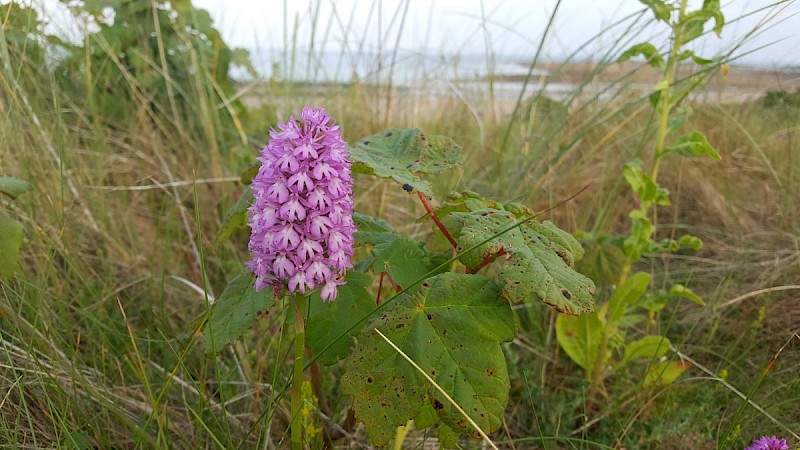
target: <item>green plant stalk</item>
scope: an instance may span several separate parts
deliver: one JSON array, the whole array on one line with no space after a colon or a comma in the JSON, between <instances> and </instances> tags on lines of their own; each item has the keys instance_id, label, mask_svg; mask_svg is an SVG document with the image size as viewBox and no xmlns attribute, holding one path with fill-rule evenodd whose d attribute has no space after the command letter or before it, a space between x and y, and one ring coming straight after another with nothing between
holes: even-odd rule
<instances>
[{"instance_id":1,"label":"green plant stalk","mask_svg":"<svg viewBox=\"0 0 800 450\"><path fill-rule=\"evenodd\" d=\"M681 0L678 19L672 26L673 41L664 71L663 81L667 84L660 93L657 105L658 125L653 162L650 173L651 180L656 183L660 162L663 156L668 130L669 117L674 104L670 98L671 86L674 81L680 49L683 43L682 39L683 23L688 3L688 0ZM610 337L617 324L607 320L603 332L603 337L597 359L591 375L591 382L586 405L590 405L594 403L597 392L603 381L603 371L608 355L608 348ZM621 285L626 281L635 261L626 258L617 286ZM651 203L642 201L639 208L647 218Z\"/></svg>"},{"instance_id":2,"label":"green plant stalk","mask_svg":"<svg viewBox=\"0 0 800 450\"><path fill-rule=\"evenodd\" d=\"M292 450L303 450L302 435L302 409L303 405L302 388L304 377L305 330L305 313L307 297L302 294L296 294L294 300L295 329L294 352L294 360L291 396L291 444Z\"/></svg>"}]
</instances>

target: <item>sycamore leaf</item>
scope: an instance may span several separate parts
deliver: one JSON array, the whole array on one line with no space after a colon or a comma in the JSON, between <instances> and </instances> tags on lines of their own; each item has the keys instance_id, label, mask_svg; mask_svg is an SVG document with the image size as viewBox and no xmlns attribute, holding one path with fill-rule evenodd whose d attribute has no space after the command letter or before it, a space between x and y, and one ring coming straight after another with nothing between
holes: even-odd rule
<instances>
[{"instance_id":1,"label":"sycamore leaf","mask_svg":"<svg viewBox=\"0 0 800 450\"><path fill-rule=\"evenodd\" d=\"M421 290L412 295L403 295L390 305L369 325L346 361L346 371L341 380L342 393L353 396L356 417L365 424L370 443L379 446L386 445L395 434L395 429L411 418L430 426L437 420L451 430L441 429L449 442L453 442L451 432L475 434L466 420L421 374L376 333L377 328L419 366L465 410L484 432L491 433L499 428L508 399L509 385L507 365L500 343L513 339L517 329L509 303L498 296L499 288L490 278L480 275L470 275L448 272L431 278L424 283ZM431 417L431 406L437 418Z\"/></svg>"},{"instance_id":2,"label":"sycamore leaf","mask_svg":"<svg viewBox=\"0 0 800 450\"><path fill-rule=\"evenodd\" d=\"M375 259L373 266L375 270L389 273L394 281L402 288L406 288L448 260L447 254L431 252L426 249L423 242L398 234L394 234L387 237L384 241L376 244L371 251Z\"/></svg>"},{"instance_id":3,"label":"sycamore leaf","mask_svg":"<svg viewBox=\"0 0 800 450\"><path fill-rule=\"evenodd\" d=\"M208 353L216 353L229 343L237 339L271 306L275 303L276 299L271 288L266 288L256 293L254 286L254 278L248 269L231 280L222 293L214 302L211 313L204 331L206 337L205 348Z\"/></svg>"},{"instance_id":4,"label":"sycamore leaf","mask_svg":"<svg viewBox=\"0 0 800 450\"><path fill-rule=\"evenodd\" d=\"M371 284L371 277L367 274L353 271L349 271L345 278L346 283L338 288L338 298L331 302L325 302L321 300L318 292L311 295L306 332L306 342L313 355L319 355L319 361L326 365L331 365L346 357L349 351L352 336L356 336L362 331L364 324L358 326L352 330L348 331L356 322L370 313L376 308L375 300L368 290ZM325 352L321 353L331 342L335 342Z\"/></svg>"},{"instance_id":5,"label":"sycamore leaf","mask_svg":"<svg viewBox=\"0 0 800 450\"><path fill-rule=\"evenodd\" d=\"M487 261L504 253L498 260L502 264L497 276L502 290L501 294L515 304L537 299L564 313L575 314L592 311L594 307L594 283L588 278L574 270L574 263L583 256L583 249L574 237L547 221L542 223L530 220L515 228L508 230L516 221L516 217L508 211L484 209L467 212L452 212L444 218L444 222L457 242L459 252L479 245L474 250L460 255L460 261L471 270L479 267ZM491 237L501 232L499 236Z\"/></svg>"},{"instance_id":6,"label":"sycamore leaf","mask_svg":"<svg viewBox=\"0 0 800 450\"><path fill-rule=\"evenodd\" d=\"M354 211L353 217L357 230L355 234L355 245L362 245L364 244L375 245L388 239L395 234L395 230L389 223L382 219L355 212Z\"/></svg>"},{"instance_id":7,"label":"sycamore leaf","mask_svg":"<svg viewBox=\"0 0 800 450\"><path fill-rule=\"evenodd\" d=\"M462 160L461 149L451 138L435 135L427 136L421 129L410 128L408 129L390 129L358 141L349 149L353 173L371 174L381 178L391 179L414 190L420 191L427 195L432 195L430 183L418 177L417 173L434 174L461 164Z\"/></svg>"}]
</instances>

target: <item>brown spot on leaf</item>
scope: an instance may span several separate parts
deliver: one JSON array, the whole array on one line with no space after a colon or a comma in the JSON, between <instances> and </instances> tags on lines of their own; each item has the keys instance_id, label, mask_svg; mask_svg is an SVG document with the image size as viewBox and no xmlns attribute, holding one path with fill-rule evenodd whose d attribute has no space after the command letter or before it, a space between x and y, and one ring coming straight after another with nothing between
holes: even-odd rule
<instances>
[{"instance_id":1,"label":"brown spot on leaf","mask_svg":"<svg viewBox=\"0 0 800 450\"><path fill-rule=\"evenodd\" d=\"M571 294L567 289L562 289L561 292L562 296L568 300L571 300L572 295Z\"/></svg>"},{"instance_id":2,"label":"brown spot on leaf","mask_svg":"<svg viewBox=\"0 0 800 450\"><path fill-rule=\"evenodd\" d=\"M437 398L433 398L432 401L433 406L435 410L440 411L444 409L445 405Z\"/></svg>"}]
</instances>

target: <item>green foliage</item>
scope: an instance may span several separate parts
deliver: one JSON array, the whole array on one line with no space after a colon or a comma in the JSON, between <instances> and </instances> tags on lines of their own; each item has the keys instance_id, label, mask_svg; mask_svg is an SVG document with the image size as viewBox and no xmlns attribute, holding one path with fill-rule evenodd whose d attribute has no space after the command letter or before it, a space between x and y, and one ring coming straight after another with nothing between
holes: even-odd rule
<instances>
[{"instance_id":1,"label":"green foliage","mask_svg":"<svg viewBox=\"0 0 800 450\"><path fill-rule=\"evenodd\" d=\"M642 171L642 161L635 159L626 164L623 170L623 174L628 184L636 194L640 203L644 209L652 204L665 206L669 204L669 194L668 190L657 185L651 176Z\"/></svg>"},{"instance_id":2,"label":"green foliage","mask_svg":"<svg viewBox=\"0 0 800 450\"><path fill-rule=\"evenodd\" d=\"M461 255L460 261L471 270L479 269L487 261L502 255L502 265L497 274L498 282L502 289L501 294L513 303L539 300L564 313L577 314L593 310L594 284L590 279L574 270L574 263L583 256L583 249L574 237L547 221L542 223L529 220L513 228L518 219L510 212L492 209L480 209L467 212L452 212L445 216L443 222L449 229L461 249L478 246L474 251Z\"/></svg>"},{"instance_id":3,"label":"green foliage","mask_svg":"<svg viewBox=\"0 0 800 450\"><path fill-rule=\"evenodd\" d=\"M643 4L650 8L654 14L656 19L665 22L669 22L671 16L671 12L672 8L668 3L663 0L638 0Z\"/></svg>"},{"instance_id":4,"label":"green foliage","mask_svg":"<svg viewBox=\"0 0 800 450\"><path fill-rule=\"evenodd\" d=\"M234 205L230 207L226 213L225 217L217 234L216 241L218 245L227 240L236 232L247 228L248 216L248 210L253 200L253 195L251 187L248 187L240 196Z\"/></svg>"},{"instance_id":5,"label":"green foliage","mask_svg":"<svg viewBox=\"0 0 800 450\"><path fill-rule=\"evenodd\" d=\"M424 425L439 421L456 433L475 433L463 416L419 373L399 354L378 336L374 329L379 329L454 399L487 434L499 429L508 397L509 382L505 359L500 344L513 338L516 331L514 317L508 303L498 296L499 288L486 276L446 273L428 279L416 294L404 294L372 321L347 360L347 371L341 381L343 392L354 397L355 416L365 423L369 439L374 445L385 445L393 437L395 428L418 416Z\"/></svg>"},{"instance_id":6,"label":"green foliage","mask_svg":"<svg viewBox=\"0 0 800 450\"><path fill-rule=\"evenodd\" d=\"M31 190L30 184L26 181L10 177L0 177L0 194L3 194L11 198L12 200L25 193Z\"/></svg>"},{"instance_id":7,"label":"green foliage","mask_svg":"<svg viewBox=\"0 0 800 450\"><path fill-rule=\"evenodd\" d=\"M402 185L409 185L415 190L422 192L428 196L432 195L430 183L420 178L418 173L435 174L447 169L460 165L462 161L461 148L452 139L437 135L427 136L422 130L415 128L407 129L389 129L360 140L349 148L353 173L361 173L394 180Z\"/></svg>"},{"instance_id":8,"label":"green foliage","mask_svg":"<svg viewBox=\"0 0 800 450\"><path fill-rule=\"evenodd\" d=\"M174 122L173 126L191 127L195 122L187 119L202 112L192 100L200 90L208 90L202 93L222 102L228 98L219 98L217 92L231 98L235 91L229 76L229 70L234 59L247 68L252 68L241 49L232 50L226 45L207 11L194 7L190 0L95 0L86 2L82 5L61 0L74 8L75 15L93 17L98 29L85 40L86 47L75 48L60 64L57 71L62 86L78 95L85 95L94 113L114 125L120 126L130 120L130 112L139 110L145 104L151 115L164 115ZM220 129L234 130L235 126L229 115L220 114ZM239 113L245 112L243 106L234 100L231 107ZM104 17L108 11L113 11L113 20L110 24Z\"/></svg>"},{"instance_id":9,"label":"green foliage","mask_svg":"<svg viewBox=\"0 0 800 450\"><path fill-rule=\"evenodd\" d=\"M767 91L761 101L764 106L768 108L773 108L783 106L793 108L800 108L800 89L796 92L792 93L785 90L778 90L772 89Z\"/></svg>"},{"instance_id":10,"label":"green foliage","mask_svg":"<svg viewBox=\"0 0 800 450\"><path fill-rule=\"evenodd\" d=\"M9 216L4 210L0 209L0 278L10 277L16 270L19 259L20 251L23 241L23 225ZM26 181L10 177L0 177L0 193L8 197L12 200L29 191L32 187Z\"/></svg>"},{"instance_id":11,"label":"green foliage","mask_svg":"<svg viewBox=\"0 0 800 450\"><path fill-rule=\"evenodd\" d=\"M687 12L688 1L681 1L675 11L669 2L661 0L639 0L651 9L657 19L670 25L672 47L664 56L649 42L635 45L620 56L622 61L638 55L643 55L651 66L663 69L663 74L654 87L649 101L656 111L658 126L652 164L646 171L640 158L632 160L623 167L623 175L635 198L635 207L629 212L630 230L622 239L622 253L616 245L619 239L591 242L589 270L594 280L617 285L607 304L591 317L583 316L577 319L558 317L556 324L559 344L572 359L585 370L591 384L589 397L591 403L607 375L605 362L612 358L613 349L624 347L622 358L614 366L618 368L635 359L663 357L669 342L663 336L647 336L625 345L624 329L640 320L640 316L630 312L641 307L653 315L663 308L668 300L685 297L702 305L702 300L684 285L676 285L668 294L662 291L655 295L645 296L651 280L650 274L638 273L628 277L633 266L648 252L669 252L702 248L702 242L694 236L684 235L679 240L667 239L654 242L655 226L650 218L656 207L670 204L668 191L657 183L658 170L662 159L667 156L706 156L719 161L720 156L701 133L693 131L667 144L667 136L683 127L691 109L678 106L692 89L701 84L704 74L694 75L676 93L672 93L678 62L692 58L699 66L713 63L681 47L701 35L705 24L713 18L716 32L718 36L725 22L718 0L705 0L702 7L695 11ZM671 383L681 374L680 366L669 363L659 363L664 369L664 376L648 372L644 386Z\"/></svg>"},{"instance_id":12,"label":"green foliage","mask_svg":"<svg viewBox=\"0 0 800 450\"><path fill-rule=\"evenodd\" d=\"M685 156L707 156L714 160L721 160L720 156L708 142L705 136L701 133L694 131L677 139L668 147L662 153L663 156L674 154Z\"/></svg>"},{"instance_id":13,"label":"green foliage","mask_svg":"<svg viewBox=\"0 0 800 450\"><path fill-rule=\"evenodd\" d=\"M7 215L4 211L0 210L0 278L11 276L16 270L23 238L23 228L21 224Z\"/></svg>"},{"instance_id":14,"label":"green foliage","mask_svg":"<svg viewBox=\"0 0 800 450\"><path fill-rule=\"evenodd\" d=\"M600 320L597 314L584 314L577 317L572 317L564 315L559 315L556 320L556 337L562 349L574 362L584 369L588 379L592 374L602 347L597 344L603 340L604 324Z\"/></svg>"},{"instance_id":15,"label":"green foliage","mask_svg":"<svg viewBox=\"0 0 800 450\"><path fill-rule=\"evenodd\" d=\"M650 360L664 356L668 352L670 344L668 338L658 335L649 335L628 343L625 347L623 357L621 361L623 365L634 359L646 359Z\"/></svg>"},{"instance_id":16,"label":"green foliage","mask_svg":"<svg viewBox=\"0 0 800 450\"><path fill-rule=\"evenodd\" d=\"M624 62L636 56L643 56L650 66L657 68L663 68L664 64L664 59L655 46L649 43L642 43L633 46L624 52L622 54L618 59L619 62Z\"/></svg>"},{"instance_id":17,"label":"green foliage","mask_svg":"<svg viewBox=\"0 0 800 450\"><path fill-rule=\"evenodd\" d=\"M618 286L609 300L608 305L607 320L613 324L619 321L627 312L629 308L637 303L642 298L650 283L651 278L650 274L640 272L633 275L624 283Z\"/></svg>"},{"instance_id":18,"label":"green foliage","mask_svg":"<svg viewBox=\"0 0 800 450\"><path fill-rule=\"evenodd\" d=\"M654 386L662 386L671 384L678 379L689 366L688 363L676 361L667 361L665 362L659 362L650 366L646 373L642 384L647 387Z\"/></svg>"},{"instance_id":19,"label":"green foliage","mask_svg":"<svg viewBox=\"0 0 800 450\"><path fill-rule=\"evenodd\" d=\"M239 338L276 300L271 288L266 288L256 293L254 287L254 278L249 270L245 270L230 281L222 293L214 302L204 331L205 337L205 350L210 353L218 352L226 345Z\"/></svg>"},{"instance_id":20,"label":"green foliage","mask_svg":"<svg viewBox=\"0 0 800 450\"><path fill-rule=\"evenodd\" d=\"M428 251L423 242L412 239L401 234L385 234L383 239L372 248L374 259L373 267L380 272L387 272L398 285L402 288L408 287L445 262L449 259L447 255Z\"/></svg>"},{"instance_id":21,"label":"green foliage","mask_svg":"<svg viewBox=\"0 0 800 450\"><path fill-rule=\"evenodd\" d=\"M581 241L585 253L583 258L577 262L576 267L577 271L587 276L597 285L610 285L615 283L619 280L619 275L626 261L626 256L622 247L622 238L601 235L596 237L584 237Z\"/></svg>"},{"instance_id":22,"label":"green foliage","mask_svg":"<svg viewBox=\"0 0 800 450\"><path fill-rule=\"evenodd\" d=\"M360 245L367 244L374 245L383 242L387 239L391 239L395 232L394 228L387 222L382 219L355 212L353 218L357 228L355 236L355 245Z\"/></svg>"},{"instance_id":23,"label":"green foliage","mask_svg":"<svg viewBox=\"0 0 800 450\"><path fill-rule=\"evenodd\" d=\"M318 360L324 364L331 365L346 357L349 353L351 338L360 334L364 327L363 323L353 327L361 320L369 315L377 306L374 299L369 292L372 280L368 274L351 271L345 277L346 284L339 287L339 295L336 301L330 302L322 302L317 292L311 296L306 331L307 344L313 355L318 356Z\"/></svg>"}]
</instances>

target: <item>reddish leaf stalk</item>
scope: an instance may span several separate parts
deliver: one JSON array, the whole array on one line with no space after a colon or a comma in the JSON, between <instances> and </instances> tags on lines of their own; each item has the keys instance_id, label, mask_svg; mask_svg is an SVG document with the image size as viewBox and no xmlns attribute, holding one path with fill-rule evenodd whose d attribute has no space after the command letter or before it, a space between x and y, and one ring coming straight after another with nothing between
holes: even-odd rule
<instances>
[{"instance_id":1,"label":"reddish leaf stalk","mask_svg":"<svg viewBox=\"0 0 800 450\"><path fill-rule=\"evenodd\" d=\"M443 234L451 244L454 249L457 249L458 245L449 232L434 212L432 207L428 200L423 193L418 191L418 196L423 204L424 207L434 222Z\"/></svg>"},{"instance_id":2,"label":"reddish leaf stalk","mask_svg":"<svg viewBox=\"0 0 800 450\"><path fill-rule=\"evenodd\" d=\"M472 269L467 269L467 274L472 274L476 273L489 264L494 261L498 257L509 254L504 249L500 249L499 253L493 254L489 254L485 255L483 261L479 265Z\"/></svg>"},{"instance_id":3,"label":"reddish leaf stalk","mask_svg":"<svg viewBox=\"0 0 800 450\"><path fill-rule=\"evenodd\" d=\"M378 292L376 298L376 305L380 305L380 300L383 284L384 276L388 279L392 285L395 291L399 293L403 289L398 285L397 285L391 276L388 272L381 272L380 275Z\"/></svg>"}]
</instances>

